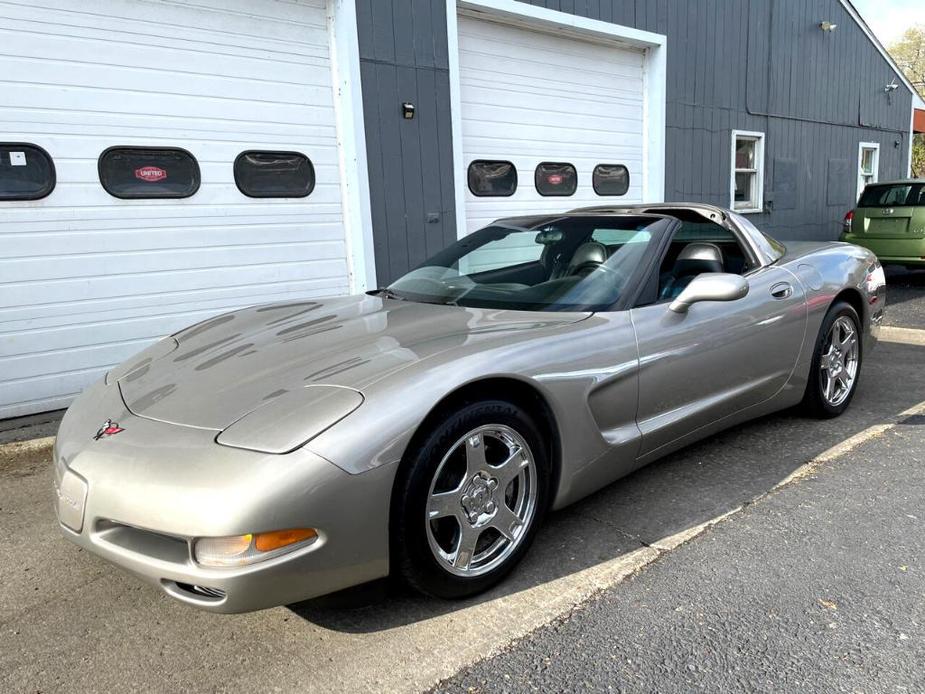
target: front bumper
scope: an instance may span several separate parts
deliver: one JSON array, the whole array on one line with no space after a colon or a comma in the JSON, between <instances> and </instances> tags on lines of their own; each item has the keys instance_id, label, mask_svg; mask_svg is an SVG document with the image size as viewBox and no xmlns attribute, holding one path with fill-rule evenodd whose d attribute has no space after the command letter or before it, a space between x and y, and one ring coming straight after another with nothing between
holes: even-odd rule
<instances>
[{"instance_id":1,"label":"front bumper","mask_svg":"<svg viewBox=\"0 0 925 694\"><path fill-rule=\"evenodd\" d=\"M213 612L243 612L301 601L384 576L388 574L388 505L395 468L389 464L354 476L304 448L287 455L263 454L220 446L214 442L216 431L173 425L133 416L124 409L116 389L99 382L78 399L63 419L55 449L56 512L65 537L182 601ZM190 555L192 538L217 537L300 527L315 527L320 535L314 542L288 554L243 567L217 569L199 566ZM102 420L117 420L124 431L97 441L92 438Z\"/></svg>"},{"instance_id":2,"label":"front bumper","mask_svg":"<svg viewBox=\"0 0 925 694\"><path fill-rule=\"evenodd\" d=\"M925 238L881 238L862 236L846 233L841 236L842 241L858 245L868 249L874 253L882 264L913 265L925 266Z\"/></svg>"}]
</instances>

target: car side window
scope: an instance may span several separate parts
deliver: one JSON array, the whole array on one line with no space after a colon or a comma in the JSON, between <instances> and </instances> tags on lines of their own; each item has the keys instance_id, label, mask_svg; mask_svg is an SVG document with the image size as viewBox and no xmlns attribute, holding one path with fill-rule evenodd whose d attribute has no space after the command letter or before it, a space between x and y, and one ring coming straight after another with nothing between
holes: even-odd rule
<instances>
[{"instance_id":1,"label":"car side window","mask_svg":"<svg viewBox=\"0 0 925 694\"><path fill-rule=\"evenodd\" d=\"M750 269L748 258L735 234L720 225L710 222L692 222L684 221L675 233L659 269L657 302L667 302L675 299L696 276L703 273L720 272L743 275Z\"/></svg>"}]
</instances>

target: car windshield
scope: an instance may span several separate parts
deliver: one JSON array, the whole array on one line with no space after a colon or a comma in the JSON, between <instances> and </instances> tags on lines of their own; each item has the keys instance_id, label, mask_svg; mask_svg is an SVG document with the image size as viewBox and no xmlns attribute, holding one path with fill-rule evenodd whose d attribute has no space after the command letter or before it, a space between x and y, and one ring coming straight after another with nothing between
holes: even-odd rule
<instances>
[{"instance_id":1,"label":"car windshield","mask_svg":"<svg viewBox=\"0 0 925 694\"><path fill-rule=\"evenodd\" d=\"M864 190L859 203L859 207L904 207L925 206L925 183L904 183L902 184L876 185L869 186Z\"/></svg>"},{"instance_id":2,"label":"car windshield","mask_svg":"<svg viewBox=\"0 0 925 694\"><path fill-rule=\"evenodd\" d=\"M575 216L556 218L506 220L474 232L449 247L390 285L386 291L394 298L430 303L477 307L541 311L594 311L610 309L630 288L642 259L648 257L660 234L672 224L668 219L652 216Z\"/></svg>"}]
</instances>

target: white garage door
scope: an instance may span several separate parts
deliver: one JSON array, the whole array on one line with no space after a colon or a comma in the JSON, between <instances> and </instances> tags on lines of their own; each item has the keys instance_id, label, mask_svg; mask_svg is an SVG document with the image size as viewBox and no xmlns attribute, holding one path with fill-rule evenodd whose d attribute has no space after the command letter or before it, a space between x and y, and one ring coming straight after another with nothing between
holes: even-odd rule
<instances>
[{"instance_id":1,"label":"white garage door","mask_svg":"<svg viewBox=\"0 0 925 694\"><path fill-rule=\"evenodd\" d=\"M345 293L348 289L328 37L323 0L199 0L189 3L155 0L103 0L79 3L68 0L11 0L0 6L0 142L34 143L48 152L57 170L57 186L47 198L29 202L0 202L0 418L59 408L114 364L146 346L151 340L226 309L260 302ZM110 146L185 148L197 159L202 183L195 195L184 199L117 199L102 189L97 169L99 155ZM308 198L248 198L236 188L232 162L245 150L304 152L314 165L316 184Z\"/></svg>"},{"instance_id":2,"label":"white garage door","mask_svg":"<svg viewBox=\"0 0 925 694\"><path fill-rule=\"evenodd\" d=\"M466 187L466 230L471 232L502 216L562 211L585 205L641 201L643 188L645 52L608 43L566 37L460 15L458 20L463 162L466 169L459 172L465 179L471 162L481 160L513 163L517 173L517 190L509 197L477 197ZM567 197L543 197L535 186L535 167L544 162L573 165L578 178L575 193ZM598 196L592 184L592 173L597 165L624 165L629 169L630 185L624 196ZM552 168L553 183L569 183Z\"/></svg>"}]
</instances>

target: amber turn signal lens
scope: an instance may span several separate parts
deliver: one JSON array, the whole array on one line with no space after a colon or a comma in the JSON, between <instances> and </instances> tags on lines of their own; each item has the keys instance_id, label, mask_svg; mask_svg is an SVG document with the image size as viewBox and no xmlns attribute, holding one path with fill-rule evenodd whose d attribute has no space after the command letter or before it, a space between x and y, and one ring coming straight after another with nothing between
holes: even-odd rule
<instances>
[{"instance_id":1,"label":"amber turn signal lens","mask_svg":"<svg viewBox=\"0 0 925 694\"><path fill-rule=\"evenodd\" d=\"M263 552L270 552L295 543L307 541L317 537L317 531L309 528L307 529L295 529L283 530L261 533L256 534L254 540L256 550Z\"/></svg>"}]
</instances>

